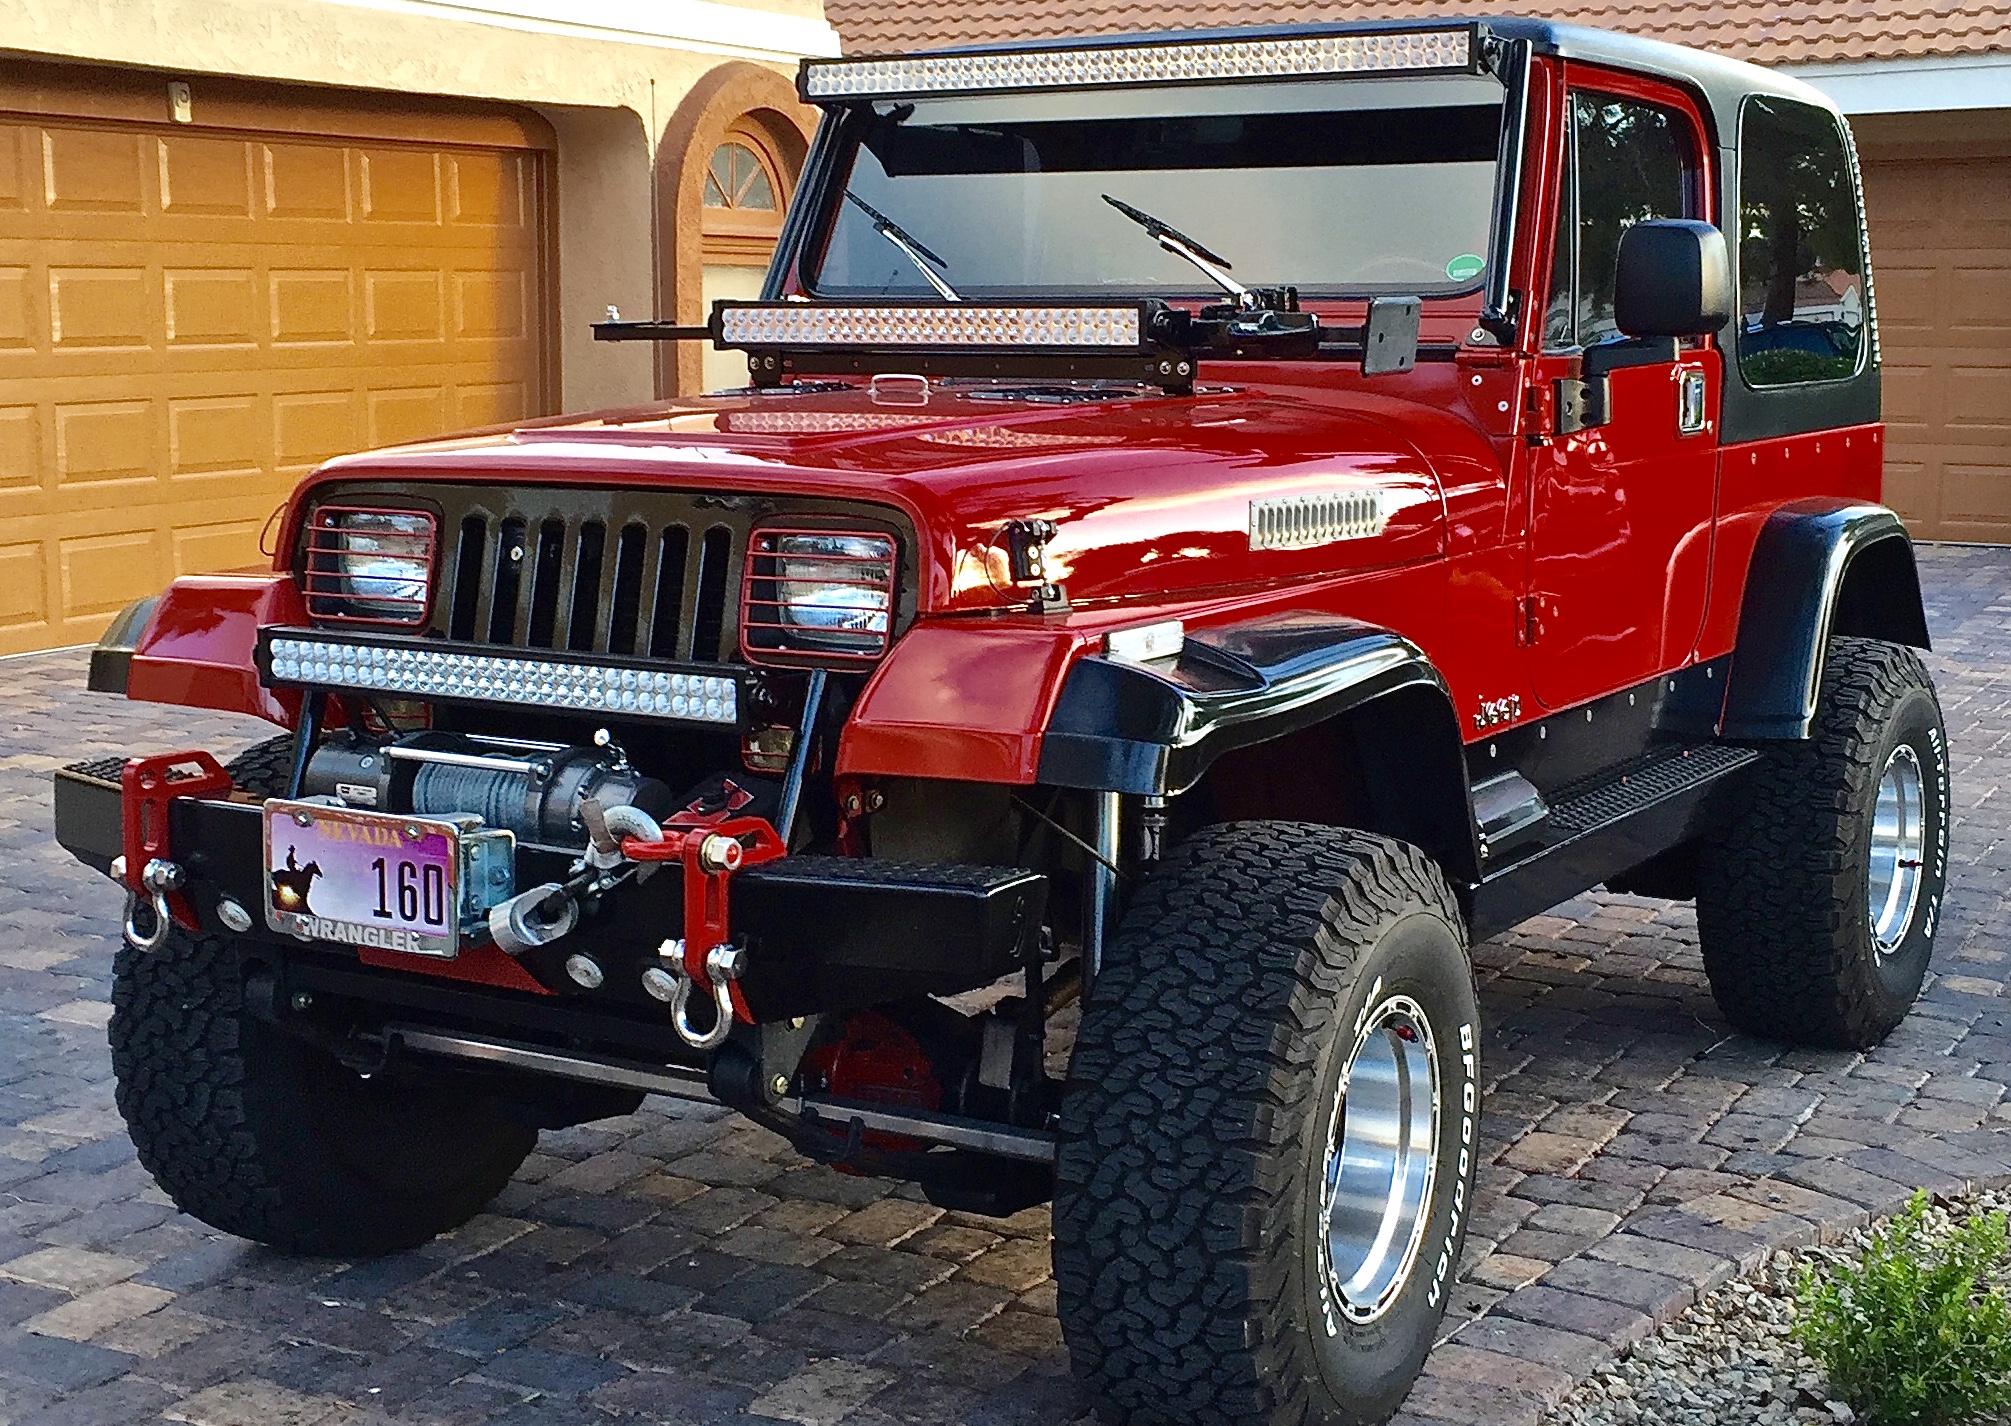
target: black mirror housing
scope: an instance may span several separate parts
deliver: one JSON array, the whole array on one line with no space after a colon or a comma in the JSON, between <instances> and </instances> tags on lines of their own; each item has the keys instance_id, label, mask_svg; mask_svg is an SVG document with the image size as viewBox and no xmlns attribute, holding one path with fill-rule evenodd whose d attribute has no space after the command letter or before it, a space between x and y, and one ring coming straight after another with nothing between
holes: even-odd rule
<instances>
[{"instance_id":1,"label":"black mirror housing","mask_svg":"<svg viewBox=\"0 0 2011 1426\"><path fill-rule=\"evenodd\" d=\"M1734 296L1727 242L1719 228L1699 220L1653 219L1636 223L1622 235L1617 257L1615 319L1620 331L1634 337L1698 337L1719 330L1732 316Z\"/></svg>"}]
</instances>

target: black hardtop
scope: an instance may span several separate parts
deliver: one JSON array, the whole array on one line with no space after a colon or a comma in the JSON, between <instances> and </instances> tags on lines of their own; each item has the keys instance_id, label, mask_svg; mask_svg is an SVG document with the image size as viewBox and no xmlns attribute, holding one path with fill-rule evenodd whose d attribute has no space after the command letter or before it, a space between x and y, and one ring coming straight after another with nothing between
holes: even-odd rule
<instances>
[{"instance_id":1,"label":"black hardtop","mask_svg":"<svg viewBox=\"0 0 2011 1426\"><path fill-rule=\"evenodd\" d=\"M1817 88L1777 71L1689 47L1593 27L1519 16L1475 17L1448 16L1424 19L1347 21L1132 32L1074 37L1053 37L940 47L894 55L875 52L845 55L842 60L1129 47L1156 44L1319 37L1327 35L1414 31L1470 25L1482 36L1528 41L1534 53L1643 74L1688 87L1703 100L1723 146L1730 146L1737 132L1740 103L1750 94L1772 95L1838 112L1833 102Z\"/></svg>"}]
</instances>

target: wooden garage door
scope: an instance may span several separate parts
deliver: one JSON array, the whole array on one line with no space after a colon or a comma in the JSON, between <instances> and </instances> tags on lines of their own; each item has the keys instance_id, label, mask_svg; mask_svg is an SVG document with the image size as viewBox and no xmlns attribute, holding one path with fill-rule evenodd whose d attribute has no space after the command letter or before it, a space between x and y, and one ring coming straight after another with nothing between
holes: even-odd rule
<instances>
[{"instance_id":1,"label":"wooden garage door","mask_svg":"<svg viewBox=\"0 0 2011 1426\"><path fill-rule=\"evenodd\" d=\"M0 653L88 641L127 600L160 589L173 575L257 564L261 529L294 482L317 463L338 453L546 411L543 159L536 149L313 137L296 133L198 132L176 126L0 117Z\"/></svg>"},{"instance_id":2,"label":"wooden garage door","mask_svg":"<svg viewBox=\"0 0 2011 1426\"><path fill-rule=\"evenodd\" d=\"M1884 365L1884 410L1890 433L1886 466L1886 497L1922 538L2011 543L2011 157L1868 162L1864 173Z\"/></svg>"}]
</instances>

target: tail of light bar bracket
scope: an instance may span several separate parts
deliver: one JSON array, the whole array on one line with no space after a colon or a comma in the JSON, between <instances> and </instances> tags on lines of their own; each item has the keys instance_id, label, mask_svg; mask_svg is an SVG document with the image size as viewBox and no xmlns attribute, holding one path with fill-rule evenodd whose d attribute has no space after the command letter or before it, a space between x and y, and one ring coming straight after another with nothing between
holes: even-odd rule
<instances>
[{"instance_id":1,"label":"tail of light bar bracket","mask_svg":"<svg viewBox=\"0 0 2011 1426\"><path fill-rule=\"evenodd\" d=\"M1325 33L1048 47L803 61L798 89L805 102L826 104L867 99L1181 83L1218 83L1263 79L1478 72L1481 48L1476 24L1422 27L1364 26Z\"/></svg>"}]
</instances>

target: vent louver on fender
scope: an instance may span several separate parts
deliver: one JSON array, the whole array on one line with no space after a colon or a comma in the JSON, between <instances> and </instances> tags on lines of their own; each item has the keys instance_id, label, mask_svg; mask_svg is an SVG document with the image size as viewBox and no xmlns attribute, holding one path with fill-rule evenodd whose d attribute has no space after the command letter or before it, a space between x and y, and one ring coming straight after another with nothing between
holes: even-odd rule
<instances>
[{"instance_id":1,"label":"vent louver on fender","mask_svg":"<svg viewBox=\"0 0 2011 1426\"><path fill-rule=\"evenodd\" d=\"M1252 499L1249 509L1249 538L1251 550L1307 548L1341 541L1373 537L1381 533L1388 519L1380 489Z\"/></svg>"}]
</instances>

